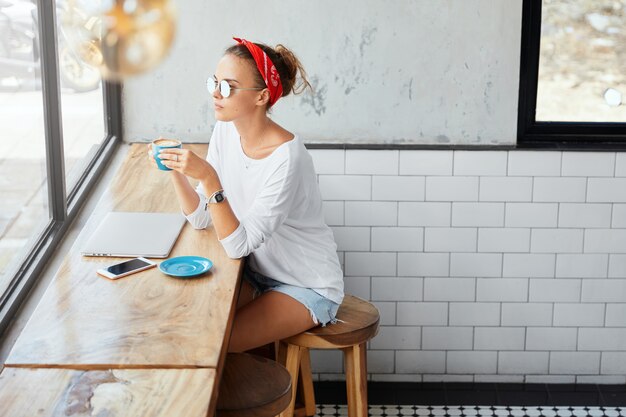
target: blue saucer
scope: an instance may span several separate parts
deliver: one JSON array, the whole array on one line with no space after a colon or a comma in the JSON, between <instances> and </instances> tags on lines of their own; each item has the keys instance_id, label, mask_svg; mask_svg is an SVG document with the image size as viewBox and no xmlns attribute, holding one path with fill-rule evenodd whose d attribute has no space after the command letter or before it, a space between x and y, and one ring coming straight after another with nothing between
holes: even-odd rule
<instances>
[{"instance_id":1,"label":"blue saucer","mask_svg":"<svg viewBox=\"0 0 626 417\"><path fill-rule=\"evenodd\" d=\"M197 256L180 256L178 257L174 257L160 263L159 268L165 274L176 277L192 277L200 275L210 270L213 265L212 261L206 258Z\"/></svg>"}]
</instances>

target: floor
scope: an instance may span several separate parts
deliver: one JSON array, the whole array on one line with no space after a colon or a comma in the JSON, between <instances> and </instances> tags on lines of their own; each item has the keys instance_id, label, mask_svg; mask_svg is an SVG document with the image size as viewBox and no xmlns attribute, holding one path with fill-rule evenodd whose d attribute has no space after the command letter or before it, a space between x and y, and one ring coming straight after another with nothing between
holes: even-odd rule
<instances>
[{"instance_id":1,"label":"floor","mask_svg":"<svg viewBox=\"0 0 626 417\"><path fill-rule=\"evenodd\" d=\"M440 383L394 383L370 382L368 388L369 416L423 416L427 417L440 416L445 417L449 416L538 417L626 417L626 385L566 384ZM315 382L316 401L318 405L318 416L347 416L345 386L343 382Z\"/></svg>"}]
</instances>

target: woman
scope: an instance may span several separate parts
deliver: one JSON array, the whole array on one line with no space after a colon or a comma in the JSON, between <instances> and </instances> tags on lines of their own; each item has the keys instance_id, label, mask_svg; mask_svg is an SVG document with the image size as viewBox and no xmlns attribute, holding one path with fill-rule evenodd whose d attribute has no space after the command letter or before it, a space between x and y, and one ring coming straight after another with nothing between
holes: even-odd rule
<instances>
[{"instance_id":1,"label":"woman","mask_svg":"<svg viewBox=\"0 0 626 417\"><path fill-rule=\"evenodd\" d=\"M291 51L281 45L273 48L234 37L237 43L228 48L219 62L215 74L206 81L214 100L216 124L210 142L206 161L187 149L165 149L158 155L171 170L172 179L183 213L196 229L206 228L211 222L222 245L230 258L248 257L229 346L230 352L241 352L300 333L319 324L334 323L337 310L343 298L343 276L337 256L332 232L323 219L322 202L312 161L300 138L280 126L268 117L268 112L280 97L299 92L309 85L301 64ZM195 191L186 177L200 180ZM295 86L298 74L302 80L300 91Z\"/></svg>"}]
</instances>

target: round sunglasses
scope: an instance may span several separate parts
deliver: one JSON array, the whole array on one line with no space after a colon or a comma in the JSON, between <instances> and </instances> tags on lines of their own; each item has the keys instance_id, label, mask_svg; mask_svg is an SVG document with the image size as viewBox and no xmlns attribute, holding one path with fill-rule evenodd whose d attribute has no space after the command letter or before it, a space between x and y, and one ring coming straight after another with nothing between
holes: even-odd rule
<instances>
[{"instance_id":1,"label":"round sunglasses","mask_svg":"<svg viewBox=\"0 0 626 417\"><path fill-rule=\"evenodd\" d=\"M209 77L206 82L207 90L212 94L216 91L218 91L222 97L227 98L231 96L233 90L262 90L266 87L246 88L242 88L234 87L229 84L227 80L222 80L218 82L215 78Z\"/></svg>"}]
</instances>

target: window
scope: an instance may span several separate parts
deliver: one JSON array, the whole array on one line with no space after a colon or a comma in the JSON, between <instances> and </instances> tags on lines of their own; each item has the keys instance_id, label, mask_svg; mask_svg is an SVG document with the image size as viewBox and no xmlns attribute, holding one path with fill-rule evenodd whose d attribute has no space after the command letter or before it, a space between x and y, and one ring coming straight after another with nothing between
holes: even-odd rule
<instances>
[{"instance_id":1,"label":"window","mask_svg":"<svg viewBox=\"0 0 626 417\"><path fill-rule=\"evenodd\" d=\"M626 58L626 30L626 1L594 0L523 0L522 43L518 131L518 145L523 146L553 146L592 148L626 148L626 75L623 70L623 63Z\"/></svg>"},{"instance_id":2,"label":"window","mask_svg":"<svg viewBox=\"0 0 626 417\"><path fill-rule=\"evenodd\" d=\"M3 139L0 154L0 335L4 330L12 316L41 271L84 201L87 194L121 139L121 121L120 86L101 81L98 71L80 62L68 46L62 29L56 25L59 4L47 1L12 0L0 3L0 133Z\"/></svg>"}]
</instances>

